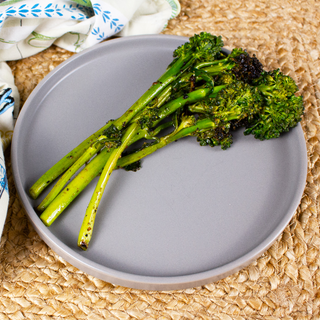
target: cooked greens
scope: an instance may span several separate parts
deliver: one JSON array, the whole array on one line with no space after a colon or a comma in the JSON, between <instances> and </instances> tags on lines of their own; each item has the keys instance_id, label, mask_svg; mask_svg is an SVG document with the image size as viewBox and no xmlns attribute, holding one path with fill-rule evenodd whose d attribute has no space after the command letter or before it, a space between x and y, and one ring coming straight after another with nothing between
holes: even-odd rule
<instances>
[{"instance_id":1,"label":"cooked greens","mask_svg":"<svg viewBox=\"0 0 320 320\"><path fill-rule=\"evenodd\" d=\"M99 204L113 170L121 168L135 171L139 169L141 159L174 141L189 136L194 136L201 146L220 146L224 150L232 145L232 131L240 127L245 127L244 135L253 134L256 139L264 140L278 137L284 132L297 125L300 120L304 110L302 97L297 95L298 87L291 77L285 75L278 70L266 71L256 56L250 56L244 49L236 48L228 55L224 52L222 38L203 32L190 38L187 42L176 49L173 54L173 60L159 79L122 115L117 119L108 121L105 125L72 150L38 179L30 189L30 194L35 200L56 178L60 177L54 186L37 208L41 220L49 227L55 220L95 177L100 176L85 213L78 240L78 246L84 250L88 248L93 232L94 223ZM140 144L129 152L127 146L133 146Z\"/></svg>"}]
</instances>

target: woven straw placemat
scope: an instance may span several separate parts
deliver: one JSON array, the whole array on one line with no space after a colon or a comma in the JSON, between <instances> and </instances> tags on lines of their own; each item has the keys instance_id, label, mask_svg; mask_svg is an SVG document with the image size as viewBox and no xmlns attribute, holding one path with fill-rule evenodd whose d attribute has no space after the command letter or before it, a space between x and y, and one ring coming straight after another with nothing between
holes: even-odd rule
<instances>
[{"instance_id":1,"label":"woven straw placemat","mask_svg":"<svg viewBox=\"0 0 320 320\"><path fill-rule=\"evenodd\" d=\"M179 291L140 291L113 285L92 277L70 265L49 248L39 237L29 222L16 193L12 177L10 161L10 151L6 152L10 193L10 203L8 215L0 245L0 319L204 319L219 319L224 320L239 319L304 319L320 319L320 269L319 204L318 197L320 182L320 148L319 144L320 130L319 105L320 91L320 1L269 0L257 1L231 0L220 1L210 0L181 0L181 14L170 22L164 33L188 36L204 31L222 36L227 47L246 47L250 53L255 53L267 68L279 68L285 73L291 75L298 84L305 101L305 114L302 124L306 139L309 162L307 184L300 204L291 222L270 249L248 267L220 281L203 286ZM20 61L10 62L23 102L44 76L72 54L53 46L40 54Z\"/></svg>"}]
</instances>

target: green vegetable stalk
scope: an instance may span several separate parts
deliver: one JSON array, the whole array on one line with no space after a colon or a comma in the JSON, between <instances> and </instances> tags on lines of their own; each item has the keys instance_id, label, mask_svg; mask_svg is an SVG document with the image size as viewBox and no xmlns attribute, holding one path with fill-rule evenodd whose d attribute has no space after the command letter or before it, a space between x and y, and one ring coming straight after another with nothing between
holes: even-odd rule
<instances>
[{"instance_id":1,"label":"green vegetable stalk","mask_svg":"<svg viewBox=\"0 0 320 320\"><path fill-rule=\"evenodd\" d=\"M112 122L110 121L96 132L90 136L81 143L61 159L45 173L35 182L29 190L29 194L33 199L37 199L42 192L58 177L77 161L89 146L101 136L106 129L110 126Z\"/></svg>"},{"instance_id":2,"label":"green vegetable stalk","mask_svg":"<svg viewBox=\"0 0 320 320\"><path fill-rule=\"evenodd\" d=\"M84 167L69 183L69 184L61 190L58 194L48 205L45 210L41 213L40 218L46 226L50 226L57 218L71 203L89 184L92 180L100 174L106 162L106 158L109 154L108 150L105 148Z\"/></svg>"},{"instance_id":3,"label":"green vegetable stalk","mask_svg":"<svg viewBox=\"0 0 320 320\"><path fill-rule=\"evenodd\" d=\"M86 250L90 241L94 224L95 217L98 209L99 204L103 194L108 181L113 170L116 166L118 160L132 138L137 132L138 127L139 127L138 123L132 123L125 132L121 141L121 145L113 150L111 152L105 165L88 206L85 217L82 224L78 241L78 246Z\"/></svg>"},{"instance_id":4,"label":"green vegetable stalk","mask_svg":"<svg viewBox=\"0 0 320 320\"><path fill-rule=\"evenodd\" d=\"M59 193L77 171L87 162L99 151L103 148L104 145L102 141L105 137L104 136L100 136L97 141L87 148L83 154L79 158L61 177L48 194L37 207L37 211L40 212L44 211L53 200Z\"/></svg>"}]
</instances>

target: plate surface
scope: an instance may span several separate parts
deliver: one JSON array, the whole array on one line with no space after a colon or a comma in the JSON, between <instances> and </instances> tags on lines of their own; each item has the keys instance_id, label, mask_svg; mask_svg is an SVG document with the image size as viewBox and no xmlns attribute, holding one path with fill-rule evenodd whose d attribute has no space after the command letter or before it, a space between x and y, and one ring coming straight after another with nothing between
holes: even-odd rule
<instances>
[{"instance_id":1,"label":"plate surface","mask_svg":"<svg viewBox=\"0 0 320 320\"><path fill-rule=\"evenodd\" d=\"M243 268L264 252L282 232L292 217L300 201L305 185L307 170L307 158L304 136L300 125L278 139L261 142L240 132L235 133L233 146L225 152L219 148L200 147L193 137L182 140L158 151L144 160L142 169L136 173L119 170L112 174L97 215L94 234L88 251L84 252L77 247L77 238L87 204L95 185L96 179L61 216L48 228L44 226L33 209L40 200L34 201L28 195L28 190L38 177L75 146L111 119L118 117L160 76L171 61L173 49L188 40L182 37L166 35L132 37L111 40L72 57L59 66L44 79L31 94L24 106L17 121L12 144L12 160L14 177L17 189L30 220L42 239L63 258L81 270L108 282L138 289L167 290L193 287L218 280Z\"/></svg>"}]
</instances>

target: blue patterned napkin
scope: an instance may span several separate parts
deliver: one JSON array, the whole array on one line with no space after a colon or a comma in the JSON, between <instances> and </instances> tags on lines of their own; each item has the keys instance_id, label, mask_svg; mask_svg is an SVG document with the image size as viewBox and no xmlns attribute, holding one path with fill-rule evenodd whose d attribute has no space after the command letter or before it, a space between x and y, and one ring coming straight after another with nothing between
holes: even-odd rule
<instances>
[{"instance_id":1,"label":"blue patterned napkin","mask_svg":"<svg viewBox=\"0 0 320 320\"><path fill-rule=\"evenodd\" d=\"M0 139L1 137L0 146L0 236L1 236L7 212L9 200L9 194L5 163L3 151L9 146L12 137L14 125L14 119L16 118L19 108L19 93L14 83L14 79L10 67L4 62L0 62Z\"/></svg>"},{"instance_id":2,"label":"blue patterned napkin","mask_svg":"<svg viewBox=\"0 0 320 320\"><path fill-rule=\"evenodd\" d=\"M166 26L169 20L177 16L180 11L180 5L178 0L56 0L0 0L0 135L1 139L0 148L0 237L7 213L9 197L3 150L10 144L14 125L14 120L19 111L19 94L14 82L11 71L5 61L22 59L40 52L54 44L60 47L73 52L80 52L114 35L125 36L143 34L153 34L161 32Z\"/></svg>"}]
</instances>

